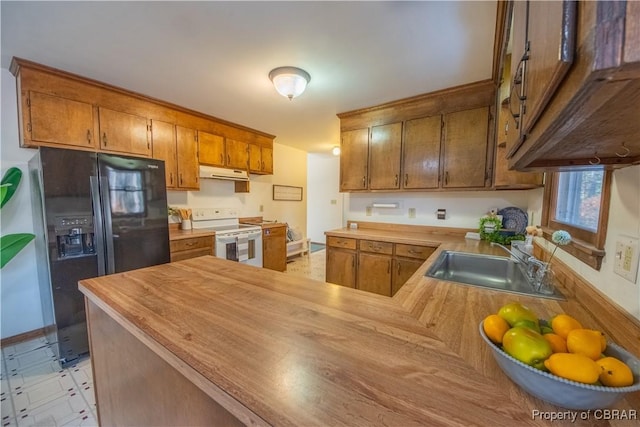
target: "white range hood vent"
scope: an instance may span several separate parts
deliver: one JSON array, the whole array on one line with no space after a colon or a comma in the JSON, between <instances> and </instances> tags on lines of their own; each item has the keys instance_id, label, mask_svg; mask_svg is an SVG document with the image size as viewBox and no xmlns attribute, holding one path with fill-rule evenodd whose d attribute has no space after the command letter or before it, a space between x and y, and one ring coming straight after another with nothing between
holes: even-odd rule
<instances>
[{"instance_id":1,"label":"white range hood vent","mask_svg":"<svg viewBox=\"0 0 640 427\"><path fill-rule=\"evenodd\" d=\"M199 172L200 178L205 179L218 179L222 180L245 181L249 181L249 177L246 170L230 169L208 166L200 165Z\"/></svg>"}]
</instances>

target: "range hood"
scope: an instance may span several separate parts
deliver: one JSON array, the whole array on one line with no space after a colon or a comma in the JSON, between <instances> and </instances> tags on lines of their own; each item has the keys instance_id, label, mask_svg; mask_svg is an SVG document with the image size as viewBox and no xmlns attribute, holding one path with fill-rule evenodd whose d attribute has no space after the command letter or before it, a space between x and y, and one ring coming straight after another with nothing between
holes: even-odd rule
<instances>
[{"instance_id":1,"label":"range hood","mask_svg":"<svg viewBox=\"0 0 640 427\"><path fill-rule=\"evenodd\" d=\"M199 174L200 178L205 179L218 179L222 180L245 181L249 181L249 177L246 170L232 169L228 169L224 168L200 165L199 170Z\"/></svg>"}]
</instances>

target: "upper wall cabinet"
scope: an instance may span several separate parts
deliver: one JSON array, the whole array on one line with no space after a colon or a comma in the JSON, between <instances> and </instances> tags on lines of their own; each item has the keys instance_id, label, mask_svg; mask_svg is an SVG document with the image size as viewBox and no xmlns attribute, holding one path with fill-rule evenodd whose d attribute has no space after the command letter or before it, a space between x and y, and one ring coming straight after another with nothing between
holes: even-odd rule
<instances>
[{"instance_id":1,"label":"upper wall cabinet","mask_svg":"<svg viewBox=\"0 0 640 427\"><path fill-rule=\"evenodd\" d=\"M640 52L640 6L638 2L587 1L529 2L512 2L512 13L506 13L502 43L505 56L509 30L513 33L511 95L508 105L516 121L518 131L507 139L507 152L510 167L519 170L562 170L574 167L619 167L640 163Z\"/></svg>"},{"instance_id":2,"label":"upper wall cabinet","mask_svg":"<svg viewBox=\"0 0 640 427\"><path fill-rule=\"evenodd\" d=\"M95 149L94 112L91 104L68 99L53 95L45 94L29 90L22 99L23 103L22 107L23 113L21 131L24 146L38 145L42 143L65 145L90 149Z\"/></svg>"},{"instance_id":3,"label":"upper wall cabinet","mask_svg":"<svg viewBox=\"0 0 640 427\"><path fill-rule=\"evenodd\" d=\"M256 144L249 144L249 169L250 173L261 174L273 174L273 148Z\"/></svg>"},{"instance_id":4,"label":"upper wall cabinet","mask_svg":"<svg viewBox=\"0 0 640 427\"><path fill-rule=\"evenodd\" d=\"M493 160L493 112L495 101L495 88L491 81L485 81L441 91L362 110L339 114L341 121L341 166L340 191L410 191L417 190L490 189Z\"/></svg>"},{"instance_id":5,"label":"upper wall cabinet","mask_svg":"<svg viewBox=\"0 0 640 427\"><path fill-rule=\"evenodd\" d=\"M226 167L248 169L248 145L255 143L261 147L261 165L265 173L273 173L272 149L274 136L175 105L103 83L21 59L13 58L10 70L15 75L19 97L18 110L20 141L21 147L34 148L43 145L67 148L120 153L128 155L159 158L167 162L167 189L190 190L198 189L198 135L203 149L203 163Z\"/></svg>"}]
</instances>

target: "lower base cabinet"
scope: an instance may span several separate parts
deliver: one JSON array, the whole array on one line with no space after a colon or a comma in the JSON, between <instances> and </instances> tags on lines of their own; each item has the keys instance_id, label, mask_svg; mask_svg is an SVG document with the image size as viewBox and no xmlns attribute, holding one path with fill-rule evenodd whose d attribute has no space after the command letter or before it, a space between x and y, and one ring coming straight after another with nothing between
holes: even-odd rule
<instances>
[{"instance_id":1,"label":"lower base cabinet","mask_svg":"<svg viewBox=\"0 0 640 427\"><path fill-rule=\"evenodd\" d=\"M416 271L431 254L435 251L435 247L359 239L343 238L332 236L327 236L326 281L332 283L365 291L387 296L393 296Z\"/></svg>"},{"instance_id":2,"label":"lower base cabinet","mask_svg":"<svg viewBox=\"0 0 640 427\"><path fill-rule=\"evenodd\" d=\"M193 258L206 255L215 255L214 244L214 236L202 236L200 237L196 237L173 240L170 241L170 258L172 262Z\"/></svg>"},{"instance_id":3,"label":"lower base cabinet","mask_svg":"<svg viewBox=\"0 0 640 427\"><path fill-rule=\"evenodd\" d=\"M286 270L286 254L287 250L286 245L286 225L282 224L283 225L265 227L262 231L263 253L263 267L269 269L282 272Z\"/></svg>"}]
</instances>

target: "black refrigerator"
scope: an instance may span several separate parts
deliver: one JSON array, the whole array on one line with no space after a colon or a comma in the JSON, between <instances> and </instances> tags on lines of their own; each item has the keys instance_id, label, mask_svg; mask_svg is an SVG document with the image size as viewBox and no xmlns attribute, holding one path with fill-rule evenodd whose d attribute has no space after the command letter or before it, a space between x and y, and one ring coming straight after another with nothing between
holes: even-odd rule
<instances>
[{"instance_id":1,"label":"black refrigerator","mask_svg":"<svg viewBox=\"0 0 640 427\"><path fill-rule=\"evenodd\" d=\"M168 219L164 162L159 160L74 150L42 147L29 163L31 182L38 274L46 335L63 367L68 366L89 353L84 296L78 289L78 280L170 262Z\"/></svg>"}]
</instances>

